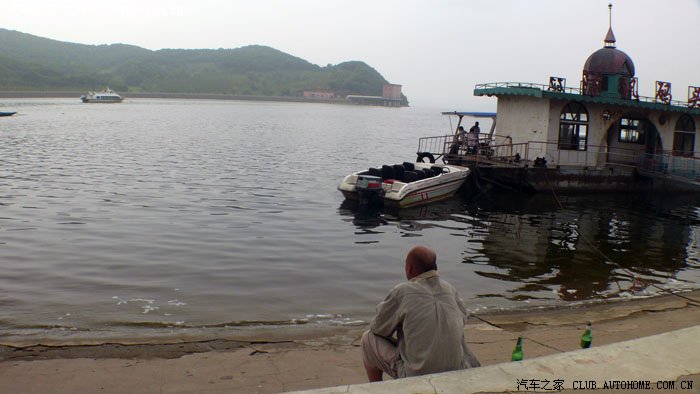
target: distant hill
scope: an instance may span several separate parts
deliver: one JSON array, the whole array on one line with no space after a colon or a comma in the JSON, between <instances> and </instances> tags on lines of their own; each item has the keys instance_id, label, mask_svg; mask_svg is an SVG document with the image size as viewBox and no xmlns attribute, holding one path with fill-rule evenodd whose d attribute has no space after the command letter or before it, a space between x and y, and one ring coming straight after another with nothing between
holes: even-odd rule
<instances>
[{"instance_id":1,"label":"distant hill","mask_svg":"<svg viewBox=\"0 0 700 394\"><path fill-rule=\"evenodd\" d=\"M238 95L301 96L304 90L330 90L342 97L348 94L369 95L382 95L382 85L388 82L374 69L362 61L352 61L322 67L269 47L254 45L233 49L199 49L195 50L165 49L154 51L130 45L119 44L107 45L88 45L62 42L0 28L0 91L25 91L94 90L108 86L120 92L209 93Z\"/></svg>"}]
</instances>

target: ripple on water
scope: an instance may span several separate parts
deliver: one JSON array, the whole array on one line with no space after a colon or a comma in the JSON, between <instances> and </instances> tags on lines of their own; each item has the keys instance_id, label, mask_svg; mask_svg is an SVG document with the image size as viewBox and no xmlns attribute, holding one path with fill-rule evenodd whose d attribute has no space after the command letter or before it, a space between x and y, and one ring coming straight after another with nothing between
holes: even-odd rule
<instances>
[{"instance_id":1,"label":"ripple on water","mask_svg":"<svg viewBox=\"0 0 700 394\"><path fill-rule=\"evenodd\" d=\"M693 197L672 199L649 196L563 196L563 209L548 195L527 196L503 194L462 196L425 207L367 211L345 201L335 188L345 174L371 166L412 161L418 137L447 134L450 125L437 112L412 108L392 109L305 104L133 99L116 106L84 106L74 100L0 100L4 106L18 106L23 114L0 130L0 257L4 270L0 273L1 337L64 338L119 335L221 329L269 324L352 325L367 321L388 290L403 279L404 255L413 244L427 244L437 249L441 274L457 287L468 306L486 308L581 301L652 292L652 288L633 289L629 273L668 288L692 288L698 284L700 203Z\"/></svg>"}]
</instances>

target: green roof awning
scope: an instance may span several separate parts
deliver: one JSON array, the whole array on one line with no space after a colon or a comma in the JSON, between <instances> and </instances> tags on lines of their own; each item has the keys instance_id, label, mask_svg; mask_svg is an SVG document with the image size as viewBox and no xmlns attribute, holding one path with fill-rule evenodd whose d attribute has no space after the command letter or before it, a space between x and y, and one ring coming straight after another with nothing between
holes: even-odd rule
<instances>
[{"instance_id":1,"label":"green roof awning","mask_svg":"<svg viewBox=\"0 0 700 394\"><path fill-rule=\"evenodd\" d=\"M617 98L601 96L591 96L578 93L576 89L566 89L566 91L561 91L547 90L545 86L527 83L494 83L477 85L474 91L474 96L526 96L540 98L555 99L569 101L575 101L583 103L594 103L641 109L681 113L695 115L700 115L700 108L688 108L690 107L651 101L648 97L643 100Z\"/></svg>"}]
</instances>

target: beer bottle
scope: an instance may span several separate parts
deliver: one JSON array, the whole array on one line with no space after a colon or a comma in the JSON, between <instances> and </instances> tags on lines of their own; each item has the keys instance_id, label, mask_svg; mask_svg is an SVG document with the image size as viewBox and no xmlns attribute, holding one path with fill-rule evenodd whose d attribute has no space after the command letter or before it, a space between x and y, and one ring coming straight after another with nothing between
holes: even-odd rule
<instances>
[{"instance_id":1,"label":"beer bottle","mask_svg":"<svg viewBox=\"0 0 700 394\"><path fill-rule=\"evenodd\" d=\"M512 353L511 360L512 361L521 361L523 358L522 342L522 338L523 337L519 336L515 348Z\"/></svg>"},{"instance_id":2,"label":"beer bottle","mask_svg":"<svg viewBox=\"0 0 700 394\"><path fill-rule=\"evenodd\" d=\"M591 322L588 322L586 329L584 333L581 337L581 341L580 342L581 348L590 348L592 341L592 331Z\"/></svg>"}]
</instances>

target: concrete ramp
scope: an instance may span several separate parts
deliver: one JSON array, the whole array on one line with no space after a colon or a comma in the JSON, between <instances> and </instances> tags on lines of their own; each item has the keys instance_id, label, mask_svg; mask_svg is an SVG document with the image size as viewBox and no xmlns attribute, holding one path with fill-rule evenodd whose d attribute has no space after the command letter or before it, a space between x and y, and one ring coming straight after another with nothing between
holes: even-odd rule
<instances>
[{"instance_id":1,"label":"concrete ramp","mask_svg":"<svg viewBox=\"0 0 700 394\"><path fill-rule=\"evenodd\" d=\"M335 387L297 392L310 394L361 393L467 393L490 392L548 392L566 390L613 390L629 392L650 391L700 393L700 325L671 332L613 344L568 352L512 363L505 363L473 369L443 373L376 383Z\"/></svg>"}]
</instances>

